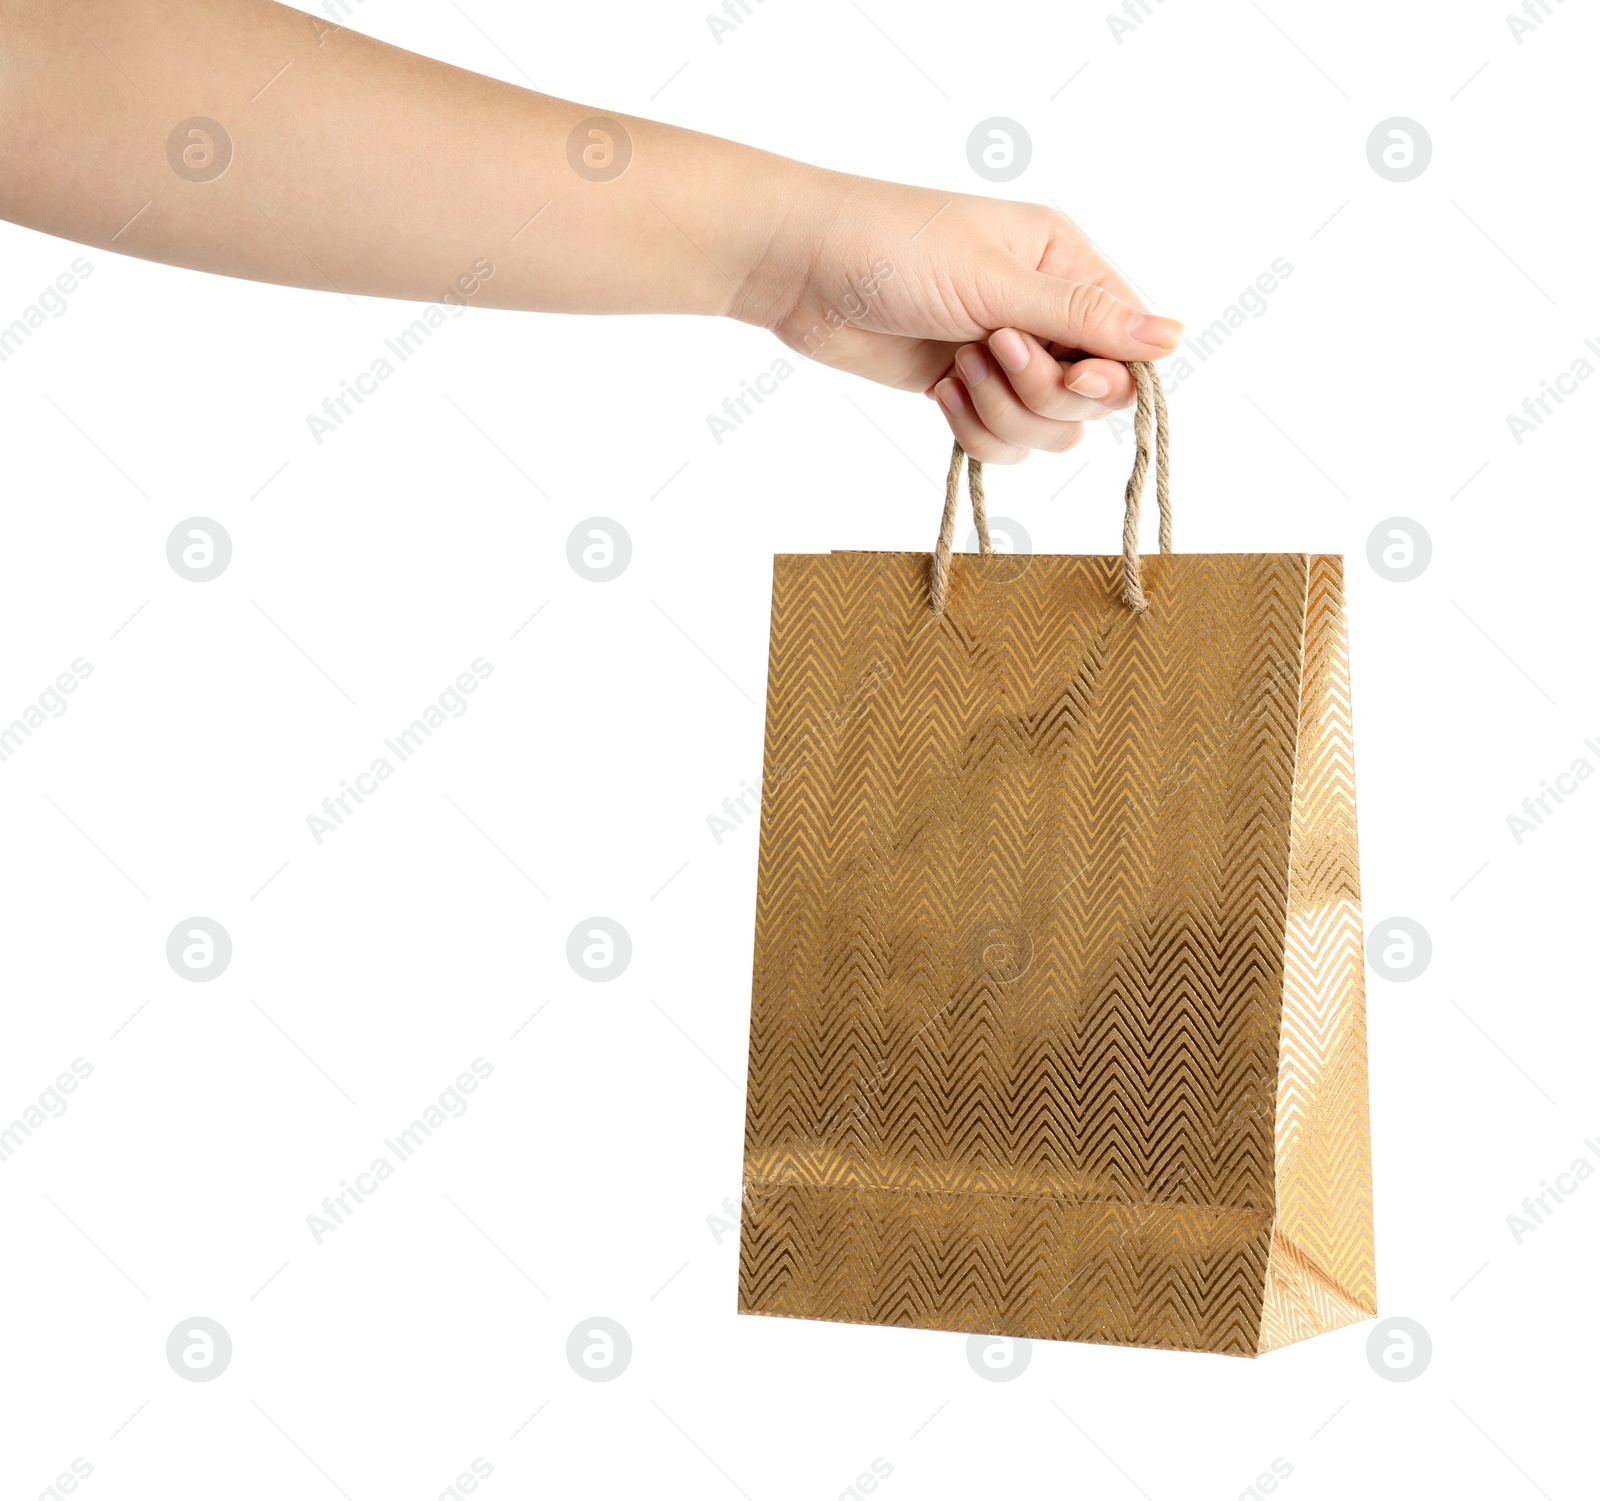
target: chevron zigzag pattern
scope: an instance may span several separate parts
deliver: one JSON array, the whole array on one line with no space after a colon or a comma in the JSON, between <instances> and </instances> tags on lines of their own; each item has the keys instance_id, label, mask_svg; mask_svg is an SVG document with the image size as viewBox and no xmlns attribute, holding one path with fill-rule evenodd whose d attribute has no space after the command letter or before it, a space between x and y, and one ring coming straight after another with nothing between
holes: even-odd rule
<instances>
[{"instance_id":1,"label":"chevron zigzag pattern","mask_svg":"<svg viewBox=\"0 0 1600 1501\"><path fill-rule=\"evenodd\" d=\"M747 1113L738 1307L754 1313L1251 1355L1370 1314L1375 1308L1359 908L1341 562L1307 555L1170 555L1144 560L1153 607L1137 618L1120 603L1116 557L955 557L946 613L929 612L927 554L837 553L775 559Z\"/></svg>"},{"instance_id":2,"label":"chevron zigzag pattern","mask_svg":"<svg viewBox=\"0 0 1600 1501\"><path fill-rule=\"evenodd\" d=\"M1377 1314L1361 928L1353 753L1342 560L1318 555L1311 559L1293 822L1276 1121L1277 1220L1269 1258L1268 1291L1259 1348L1263 1351Z\"/></svg>"}]
</instances>

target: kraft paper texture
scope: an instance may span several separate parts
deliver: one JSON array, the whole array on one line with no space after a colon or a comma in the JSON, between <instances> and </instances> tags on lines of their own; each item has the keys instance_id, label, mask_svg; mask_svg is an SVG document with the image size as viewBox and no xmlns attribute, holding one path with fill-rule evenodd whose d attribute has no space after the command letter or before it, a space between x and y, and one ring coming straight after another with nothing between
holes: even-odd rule
<instances>
[{"instance_id":1,"label":"kraft paper texture","mask_svg":"<svg viewBox=\"0 0 1600 1501\"><path fill-rule=\"evenodd\" d=\"M1120 602L1117 557L955 557L947 611L931 615L927 553L836 553L775 559L749 1071L738 1307L750 1313L1252 1355L1376 1313L1361 934L1342 559L1307 555L1166 555L1143 560L1152 608L1138 617Z\"/></svg>"}]
</instances>

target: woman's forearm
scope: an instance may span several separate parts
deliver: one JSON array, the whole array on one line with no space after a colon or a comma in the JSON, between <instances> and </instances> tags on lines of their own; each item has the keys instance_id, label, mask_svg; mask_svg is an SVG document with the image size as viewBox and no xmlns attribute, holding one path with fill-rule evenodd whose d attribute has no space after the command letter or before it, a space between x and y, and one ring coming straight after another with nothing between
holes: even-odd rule
<instances>
[{"instance_id":1,"label":"woman's forearm","mask_svg":"<svg viewBox=\"0 0 1600 1501\"><path fill-rule=\"evenodd\" d=\"M1085 424L1131 402L1134 388L1124 362L1156 359L1176 347L1181 325L1143 312L1135 292L1063 213L1038 205L980 198L827 172L732 142L541 95L405 51L265 0L0 0L0 217L67 238L185 267L332 292L543 311L724 314L765 326L806 357L888 385L935 395L959 442L978 458L998 463L1075 445Z\"/></svg>"},{"instance_id":2,"label":"woman's forearm","mask_svg":"<svg viewBox=\"0 0 1600 1501\"><path fill-rule=\"evenodd\" d=\"M744 313L740 300L760 295L750 277L810 184L825 173L731 142L632 117L597 123L602 111L528 91L407 52L266 0L140 0L99 7L72 0L4 0L0 124L10 165L0 177L0 214L41 231L151 259L222 274L356 294L571 312Z\"/></svg>"}]
</instances>

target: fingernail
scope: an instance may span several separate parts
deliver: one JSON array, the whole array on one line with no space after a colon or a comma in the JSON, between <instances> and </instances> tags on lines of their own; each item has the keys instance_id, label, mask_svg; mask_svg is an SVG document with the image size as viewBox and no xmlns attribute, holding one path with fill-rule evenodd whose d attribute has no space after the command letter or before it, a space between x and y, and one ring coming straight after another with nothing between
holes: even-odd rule
<instances>
[{"instance_id":1,"label":"fingernail","mask_svg":"<svg viewBox=\"0 0 1600 1501\"><path fill-rule=\"evenodd\" d=\"M956 363L968 386L975 386L987 378L989 371L988 362L981 350L975 347L969 347L962 350L956 358Z\"/></svg>"},{"instance_id":2,"label":"fingernail","mask_svg":"<svg viewBox=\"0 0 1600 1501\"><path fill-rule=\"evenodd\" d=\"M966 409L967 403L965 394L959 381L946 378L935 387L935 394L941 406L952 415L961 415Z\"/></svg>"},{"instance_id":3,"label":"fingernail","mask_svg":"<svg viewBox=\"0 0 1600 1501\"><path fill-rule=\"evenodd\" d=\"M1136 341L1156 347L1171 349L1176 347L1182 335L1183 324L1175 320L1142 312L1133 318L1129 326L1129 336Z\"/></svg>"},{"instance_id":4,"label":"fingernail","mask_svg":"<svg viewBox=\"0 0 1600 1501\"><path fill-rule=\"evenodd\" d=\"M996 332L989 341L989 346L1001 365L1009 372L1016 373L1024 369L1029 362L1030 354L1027 343L1015 329L1006 328Z\"/></svg>"},{"instance_id":5,"label":"fingernail","mask_svg":"<svg viewBox=\"0 0 1600 1501\"><path fill-rule=\"evenodd\" d=\"M1104 396L1111 388L1106 377L1098 372L1090 370L1079 375L1067 384L1067 389L1086 398L1094 399Z\"/></svg>"}]
</instances>

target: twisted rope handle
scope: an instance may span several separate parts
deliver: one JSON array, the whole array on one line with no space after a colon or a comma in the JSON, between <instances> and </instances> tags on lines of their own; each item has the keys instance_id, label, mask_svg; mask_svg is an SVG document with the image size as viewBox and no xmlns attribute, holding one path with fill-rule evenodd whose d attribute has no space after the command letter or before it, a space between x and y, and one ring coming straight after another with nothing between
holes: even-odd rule
<instances>
[{"instance_id":1,"label":"twisted rope handle","mask_svg":"<svg viewBox=\"0 0 1600 1501\"><path fill-rule=\"evenodd\" d=\"M961 467L964 451L957 440L953 446L947 477L943 511L934 557L931 587L933 614L942 614L947 600L950 580L950 563L959 498ZM968 484L981 554L989 557L993 551L988 525L981 461L967 455Z\"/></svg>"},{"instance_id":2,"label":"twisted rope handle","mask_svg":"<svg viewBox=\"0 0 1600 1501\"><path fill-rule=\"evenodd\" d=\"M1128 362L1136 390L1134 462L1125 491L1122 561L1123 601L1137 615L1149 609L1149 597L1144 588L1138 548L1138 532L1143 496L1153 448L1155 457L1160 551L1165 554L1172 551L1168 415L1162 386L1151 363ZM932 611L936 616L944 611L950 588L950 565L964 451L958 440L953 446L939 536L933 556L930 589ZM966 454L969 487L982 555L992 555L980 461Z\"/></svg>"}]
</instances>

